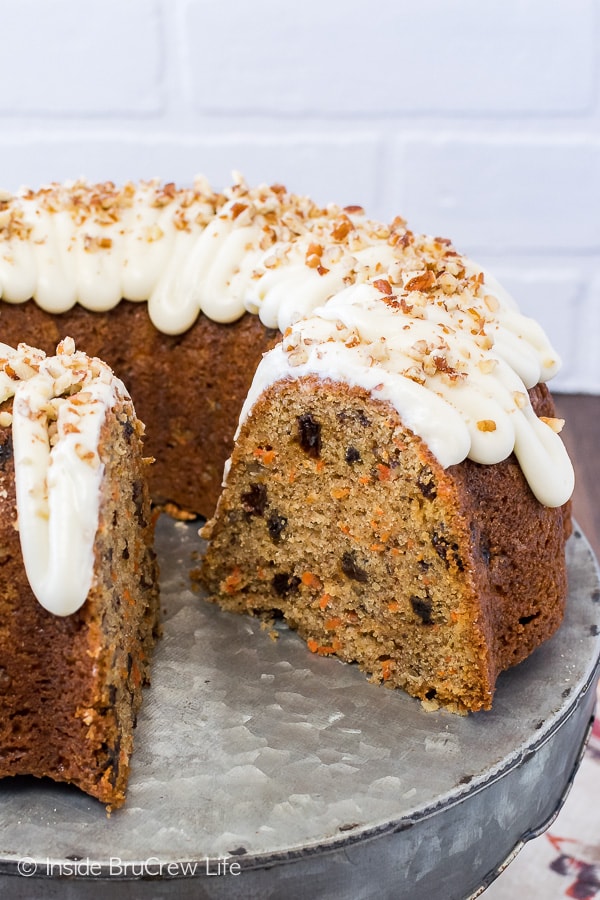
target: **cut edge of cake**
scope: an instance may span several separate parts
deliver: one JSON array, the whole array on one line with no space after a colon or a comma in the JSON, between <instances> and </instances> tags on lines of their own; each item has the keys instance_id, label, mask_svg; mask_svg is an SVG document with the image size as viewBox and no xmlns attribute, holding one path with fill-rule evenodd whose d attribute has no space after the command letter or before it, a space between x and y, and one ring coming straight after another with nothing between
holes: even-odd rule
<instances>
[{"instance_id":1,"label":"cut edge of cake","mask_svg":"<svg viewBox=\"0 0 600 900\"><path fill-rule=\"evenodd\" d=\"M490 708L498 672L522 659L556 630L562 618L566 593L564 543L569 521L568 507L546 508L535 498L514 456L489 467L468 460L444 470L421 439L403 425L396 409L359 388L306 376L277 382L264 391L241 426L219 506L202 533L209 541L201 576L211 598L226 610L269 616L280 615L303 637L312 652L357 663L373 680L404 689L433 709L441 705L459 713ZM530 392L539 415L551 415L554 408L544 386Z\"/></svg>"}]
</instances>

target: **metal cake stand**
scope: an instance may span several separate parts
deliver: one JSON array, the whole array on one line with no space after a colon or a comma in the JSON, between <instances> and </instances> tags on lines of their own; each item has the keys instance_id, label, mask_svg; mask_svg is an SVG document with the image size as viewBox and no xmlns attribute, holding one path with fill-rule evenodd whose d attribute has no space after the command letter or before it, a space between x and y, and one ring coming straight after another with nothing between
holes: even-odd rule
<instances>
[{"instance_id":1,"label":"metal cake stand","mask_svg":"<svg viewBox=\"0 0 600 900\"><path fill-rule=\"evenodd\" d=\"M585 537L577 529L568 544L570 592L566 618L558 633L524 662L500 677L493 711L460 718L445 711L425 712L418 701L368 682L355 667L309 653L302 640L281 625L277 640L256 620L223 612L194 592L187 573L198 565L197 526L162 519L158 527L158 548L161 561L164 631L139 721L128 802L108 818L103 807L72 787L24 778L0 782L0 896L5 897L89 897L134 898L274 898L458 900L480 892L525 841L546 828L562 804L579 763L592 718L600 652L600 586L597 564Z\"/></svg>"}]
</instances>

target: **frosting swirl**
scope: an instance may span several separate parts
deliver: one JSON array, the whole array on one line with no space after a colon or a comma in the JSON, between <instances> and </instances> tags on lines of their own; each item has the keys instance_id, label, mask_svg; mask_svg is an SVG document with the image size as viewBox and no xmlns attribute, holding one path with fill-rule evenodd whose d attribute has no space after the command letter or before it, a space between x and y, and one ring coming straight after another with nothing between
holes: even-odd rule
<instances>
[{"instance_id":1,"label":"frosting swirl","mask_svg":"<svg viewBox=\"0 0 600 900\"><path fill-rule=\"evenodd\" d=\"M271 382L310 373L359 385L394 405L405 424L426 441L444 467L468 457L490 465L515 452L534 494L547 506L560 506L573 492L573 470L557 431L560 421L537 419L526 390L552 377L561 365L540 326L523 315L495 279L471 261L459 255L446 239L415 235L399 217L389 227L368 219L360 207L319 206L278 186L250 188L239 177L231 188L218 195L200 178L186 191L154 181L117 188L111 183L93 186L80 182L0 198L0 296L9 303L33 299L48 312L62 312L78 302L90 310L109 310L122 299L148 302L149 315L157 328L172 335L188 330L201 312L217 322L232 322L248 311L284 334L283 342L260 365L242 415L246 417L260 392Z\"/></svg>"},{"instance_id":2,"label":"frosting swirl","mask_svg":"<svg viewBox=\"0 0 600 900\"><path fill-rule=\"evenodd\" d=\"M0 343L0 403L12 398L12 427L19 536L25 568L32 591L44 609L60 616L70 615L82 606L93 584L94 572L94 544L98 524L103 468L98 451L100 432L108 410L121 398L128 398L125 388L106 365L75 350L72 340L67 339L59 345L56 356L50 357L23 344L16 350Z\"/></svg>"}]
</instances>

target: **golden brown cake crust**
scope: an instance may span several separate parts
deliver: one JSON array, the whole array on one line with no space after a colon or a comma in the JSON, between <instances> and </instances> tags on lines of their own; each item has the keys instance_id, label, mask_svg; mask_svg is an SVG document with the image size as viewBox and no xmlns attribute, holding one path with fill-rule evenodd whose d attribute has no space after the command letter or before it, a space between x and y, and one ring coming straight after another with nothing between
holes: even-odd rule
<instances>
[{"instance_id":1,"label":"golden brown cake crust","mask_svg":"<svg viewBox=\"0 0 600 900\"><path fill-rule=\"evenodd\" d=\"M141 433L132 416L131 404L119 403L102 428L99 453L106 468L95 551L99 576L83 607L65 618L48 613L32 594L23 565L16 522L14 467L10 427L0 427L0 568L3 584L0 600L0 776L28 774L72 783L111 807L119 807L124 801L133 741L133 730L143 684L149 681L150 656L157 630L158 596L149 499L143 476ZM9 411L10 402L1 408Z\"/></svg>"},{"instance_id":2,"label":"golden brown cake crust","mask_svg":"<svg viewBox=\"0 0 600 900\"><path fill-rule=\"evenodd\" d=\"M544 506L534 497L515 457L511 455L507 460L490 468L468 460L448 470L448 476L455 479L465 518L470 522L473 547L478 548L483 565L480 591L485 617L489 622L496 672L501 671L523 660L541 643L552 635L562 620L567 593L565 542L571 532L571 504L553 509ZM553 401L545 385L539 385L529 393L536 414L552 417L555 413Z\"/></svg>"},{"instance_id":3,"label":"golden brown cake crust","mask_svg":"<svg viewBox=\"0 0 600 900\"><path fill-rule=\"evenodd\" d=\"M257 317L249 314L228 325L219 324L202 315L185 334L172 336L156 331L148 316L146 303L121 302L117 307L106 312L90 312L77 305L60 316L46 313L32 301L14 305L0 301L0 323L3 342L14 346L23 341L50 354L66 335L72 337L79 349L106 362L126 385L134 401L137 414L146 427L145 454L156 459L148 475L153 499L162 503L170 501L185 509L207 516L212 514L220 493L224 463L231 453L234 433L242 405L262 354L280 340L280 333L265 328Z\"/></svg>"}]
</instances>

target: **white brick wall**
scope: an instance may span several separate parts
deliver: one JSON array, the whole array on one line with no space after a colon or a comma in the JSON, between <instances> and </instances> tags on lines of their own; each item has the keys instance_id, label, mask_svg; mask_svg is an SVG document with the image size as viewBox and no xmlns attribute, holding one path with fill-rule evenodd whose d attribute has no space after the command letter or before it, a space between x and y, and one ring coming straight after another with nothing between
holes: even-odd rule
<instances>
[{"instance_id":1,"label":"white brick wall","mask_svg":"<svg viewBox=\"0 0 600 900\"><path fill-rule=\"evenodd\" d=\"M319 200L363 204L372 215L386 219L402 212L417 229L452 237L459 248L478 259L503 279L523 308L543 322L565 362L556 388L600 392L600 163L600 0L341 0L304 0L300 5L261 0L0 0L0 187L12 188L80 176L120 181L156 175L184 184L203 171L217 187L229 182L231 169L241 169L250 181L280 181Z\"/></svg>"},{"instance_id":2,"label":"white brick wall","mask_svg":"<svg viewBox=\"0 0 600 900\"><path fill-rule=\"evenodd\" d=\"M137 117L165 112L163 89L165 45L162 36L162 11L160 3L155 0L106 0L98 2L70 0L0 0L0 41L3 74L0 80L0 114L14 116L24 124L23 116L37 116L51 127L59 116L79 117L83 119L129 115Z\"/></svg>"}]
</instances>

